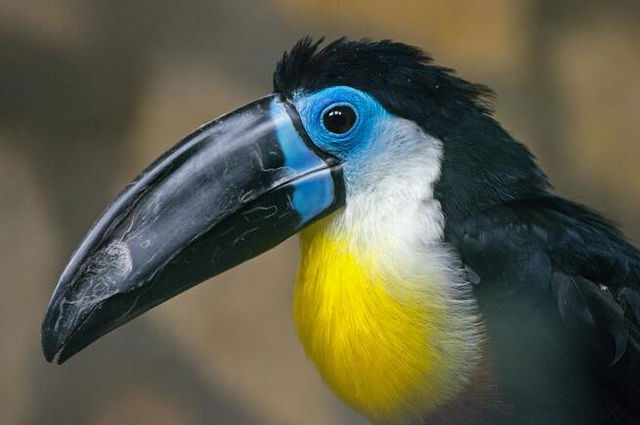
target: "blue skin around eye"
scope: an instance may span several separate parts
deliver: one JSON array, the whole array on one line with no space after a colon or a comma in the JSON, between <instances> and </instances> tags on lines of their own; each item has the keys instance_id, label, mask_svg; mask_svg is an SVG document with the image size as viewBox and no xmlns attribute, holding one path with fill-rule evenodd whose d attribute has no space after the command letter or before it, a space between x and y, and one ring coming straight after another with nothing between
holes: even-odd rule
<instances>
[{"instance_id":1,"label":"blue skin around eye","mask_svg":"<svg viewBox=\"0 0 640 425\"><path fill-rule=\"evenodd\" d=\"M372 149L377 135L386 119L391 117L375 99L365 93L347 86L335 86L310 94L294 96L294 102L304 127L312 142L320 149L344 161L356 164L367 156L367 150ZM271 118L278 123L276 131L278 142L283 154L286 167L300 173L324 168L328 165L312 151L306 145L288 117L283 107L278 101L274 100L270 107ZM309 222L328 207L333 201L335 195L330 170L312 174L295 182L293 186L292 204L300 216L302 225ZM323 116L326 111L338 105L349 105L355 112L357 117L354 126L346 132L341 134L332 133L324 127Z\"/></svg>"},{"instance_id":2,"label":"blue skin around eye","mask_svg":"<svg viewBox=\"0 0 640 425\"><path fill-rule=\"evenodd\" d=\"M299 112L304 126L311 139L319 148L344 160L348 160L366 154L366 150L371 147L371 143L375 138L376 128L390 116L386 111L373 97L359 90L345 86L335 86L310 94L304 94L296 96L294 101ZM349 105L355 112L357 117L354 126L348 131L342 134L332 133L325 128L323 122L323 116L325 112L338 105Z\"/></svg>"}]
</instances>

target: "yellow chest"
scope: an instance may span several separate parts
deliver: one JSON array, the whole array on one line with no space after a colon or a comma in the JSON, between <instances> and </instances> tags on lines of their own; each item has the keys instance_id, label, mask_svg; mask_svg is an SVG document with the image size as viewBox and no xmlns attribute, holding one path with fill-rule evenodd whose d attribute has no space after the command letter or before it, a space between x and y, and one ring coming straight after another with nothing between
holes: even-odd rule
<instances>
[{"instance_id":1,"label":"yellow chest","mask_svg":"<svg viewBox=\"0 0 640 425\"><path fill-rule=\"evenodd\" d=\"M356 410L376 422L389 423L400 421L402 417L425 413L439 404L447 395L447 383L450 373L437 342L443 340L439 326L445 315L442 305L435 299L430 300L412 290L408 282L397 281L379 270L374 257L364 252L354 252L345 238L329 234L325 219L306 229L302 235L302 256L293 303L293 312L299 335L307 354L315 363L323 378L339 397Z\"/></svg>"}]
</instances>

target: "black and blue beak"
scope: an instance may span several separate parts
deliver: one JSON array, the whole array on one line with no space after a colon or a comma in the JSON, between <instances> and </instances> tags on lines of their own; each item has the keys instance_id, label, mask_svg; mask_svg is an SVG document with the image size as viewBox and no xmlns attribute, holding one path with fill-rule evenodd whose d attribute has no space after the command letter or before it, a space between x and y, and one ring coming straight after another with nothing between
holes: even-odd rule
<instances>
[{"instance_id":1,"label":"black and blue beak","mask_svg":"<svg viewBox=\"0 0 640 425\"><path fill-rule=\"evenodd\" d=\"M61 363L101 336L166 300L199 283L270 249L315 220L344 205L344 185L340 161L319 150L310 140L293 105L279 95L270 95L204 125L167 152L128 185L86 235L63 272L50 302L42 328L42 341L45 358Z\"/></svg>"}]
</instances>

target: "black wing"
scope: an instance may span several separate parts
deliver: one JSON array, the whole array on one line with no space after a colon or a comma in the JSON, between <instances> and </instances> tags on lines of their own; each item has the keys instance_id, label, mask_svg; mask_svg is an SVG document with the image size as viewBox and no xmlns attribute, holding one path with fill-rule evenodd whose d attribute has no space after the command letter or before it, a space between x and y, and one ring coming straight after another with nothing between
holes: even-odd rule
<instances>
[{"instance_id":1,"label":"black wing","mask_svg":"<svg viewBox=\"0 0 640 425\"><path fill-rule=\"evenodd\" d=\"M512 202L491 209L482 214L447 227L447 240L455 246L467 268L488 332L490 354L507 401L511 403L522 424L540 425L609 424L640 424L640 254L617 230L598 215L577 204L555 197L546 197L541 199Z\"/></svg>"}]
</instances>

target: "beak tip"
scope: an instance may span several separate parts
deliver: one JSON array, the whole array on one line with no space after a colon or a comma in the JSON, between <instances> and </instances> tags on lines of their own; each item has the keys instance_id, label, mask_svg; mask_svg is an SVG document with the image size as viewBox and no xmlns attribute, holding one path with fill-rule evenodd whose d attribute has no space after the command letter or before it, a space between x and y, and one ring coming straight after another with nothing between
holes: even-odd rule
<instances>
[{"instance_id":1,"label":"beak tip","mask_svg":"<svg viewBox=\"0 0 640 425\"><path fill-rule=\"evenodd\" d=\"M67 344L52 333L43 331L42 336L42 349L45 360L50 363L61 365L75 353L69 351Z\"/></svg>"},{"instance_id":2,"label":"beak tip","mask_svg":"<svg viewBox=\"0 0 640 425\"><path fill-rule=\"evenodd\" d=\"M106 333L122 324L121 319L132 310L132 299L126 296L109 298L92 303L70 303L62 300L67 300L62 296L53 299L45 316L41 329L41 343L43 355L47 362L54 363L59 365L65 362Z\"/></svg>"},{"instance_id":3,"label":"beak tip","mask_svg":"<svg viewBox=\"0 0 640 425\"><path fill-rule=\"evenodd\" d=\"M41 337L41 342L43 354L46 361L52 363L57 362L58 355L62 349L62 344L59 337L53 330L49 325L50 320L50 316L48 313L42 326Z\"/></svg>"},{"instance_id":4,"label":"beak tip","mask_svg":"<svg viewBox=\"0 0 640 425\"><path fill-rule=\"evenodd\" d=\"M57 330L55 324L58 322L59 318L57 313L58 309L54 308L50 305L42 325L41 332L41 344L44 357L47 362L58 364L62 364L69 356L66 343L69 336L68 333Z\"/></svg>"},{"instance_id":5,"label":"beak tip","mask_svg":"<svg viewBox=\"0 0 640 425\"><path fill-rule=\"evenodd\" d=\"M56 342L52 341L52 338L48 337L47 335L43 334L42 339L42 348L45 360L51 363L59 363L57 357L61 350Z\"/></svg>"}]
</instances>

